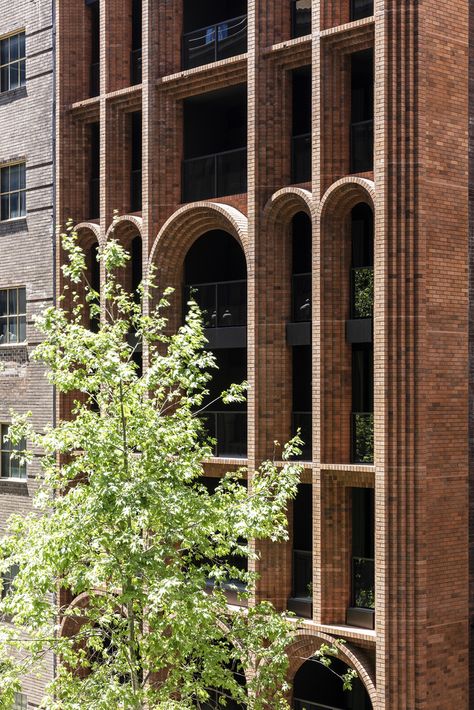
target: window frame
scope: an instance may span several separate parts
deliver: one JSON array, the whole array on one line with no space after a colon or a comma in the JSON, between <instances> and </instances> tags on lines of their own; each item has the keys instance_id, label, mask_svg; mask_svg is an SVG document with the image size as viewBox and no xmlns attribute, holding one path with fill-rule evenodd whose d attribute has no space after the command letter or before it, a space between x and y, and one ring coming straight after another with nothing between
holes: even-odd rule
<instances>
[{"instance_id":1,"label":"window frame","mask_svg":"<svg viewBox=\"0 0 474 710\"><path fill-rule=\"evenodd\" d=\"M21 692L15 692L14 697L14 701L13 710L28 710L28 697L25 693Z\"/></svg>"},{"instance_id":2,"label":"window frame","mask_svg":"<svg viewBox=\"0 0 474 710\"><path fill-rule=\"evenodd\" d=\"M0 340L0 348L7 347L13 347L27 344L26 328L27 322L27 311L26 290L26 286L11 286L13 287L0 288L0 295L4 292L6 293L7 311L5 315L0 314L0 327L4 319L6 320L7 330L7 339L4 343ZM13 341L8 338L9 332L9 322L15 318L16 324L17 340ZM17 308L16 313L12 314L9 313L10 303L10 292L16 291L16 298ZM19 292L23 290L24 292L24 301L25 305L24 312L20 311L19 305L20 301ZM24 326L25 336L23 340L20 340L20 319L24 319ZM1 327L0 329L0 337L1 339Z\"/></svg>"},{"instance_id":3,"label":"window frame","mask_svg":"<svg viewBox=\"0 0 474 710\"><path fill-rule=\"evenodd\" d=\"M23 440L19 446L14 449L10 441L5 445L4 438L8 433L10 424L5 422L0 422L0 480L9 481L27 482L28 477L27 466L26 462L17 461L18 475L12 475L12 465L15 461L12 462L10 456L13 451L21 452L26 450L27 441ZM5 472L5 461L8 468L7 472Z\"/></svg>"},{"instance_id":4,"label":"window frame","mask_svg":"<svg viewBox=\"0 0 474 710\"><path fill-rule=\"evenodd\" d=\"M22 28L0 37L0 95L18 89L26 84L26 33L24 28ZM12 60L11 54L10 44L13 38L23 36L23 52L22 56L19 49L18 57ZM1 51L3 42L8 42L8 61L2 64ZM11 83L11 70L13 66L16 66L18 74L18 84L12 87ZM4 89L2 78L5 69L7 72L8 80L8 84Z\"/></svg>"},{"instance_id":5,"label":"window frame","mask_svg":"<svg viewBox=\"0 0 474 710\"><path fill-rule=\"evenodd\" d=\"M18 160L15 161L0 163L0 222L6 222L18 219L24 219L27 215L26 195L27 191L26 182L26 160ZM20 173L20 185L17 189L11 190L10 187L10 170L17 166L23 166L23 177ZM19 207L19 213L15 216L11 216L11 195L18 195ZM4 196L8 196L9 204L7 217L2 217L2 205ZM8 180L8 190L4 191L2 188L3 174L4 169L9 171Z\"/></svg>"}]
</instances>

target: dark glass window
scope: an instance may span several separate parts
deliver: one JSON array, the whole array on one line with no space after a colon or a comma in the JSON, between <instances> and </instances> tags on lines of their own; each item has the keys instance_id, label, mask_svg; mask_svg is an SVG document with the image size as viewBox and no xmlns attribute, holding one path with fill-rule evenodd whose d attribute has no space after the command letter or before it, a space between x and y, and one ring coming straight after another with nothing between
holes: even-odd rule
<instances>
[{"instance_id":1,"label":"dark glass window","mask_svg":"<svg viewBox=\"0 0 474 710\"><path fill-rule=\"evenodd\" d=\"M291 0L292 24L292 37L294 38L304 36L311 34L311 0Z\"/></svg>"},{"instance_id":2,"label":"dark glass window","mask_svg":"<svg viewBox=\"0 0 474 710\"><path fill-rule=\"evenodd\" d=\"M374 490L367 488L352 488L352 556L353 560L352 577L352 603L353 607L373 609L375 605L374 564Z\"/></svg>"},{"instance_id":3,"label":"dark glass window","mask_svg":"<svg viewBox=\"0 0 474 710\"><path fill-rule=\"evenodd\" d=\"M198 0L184 0L183 8L184 12L183 23L184 30L182 50L182 60L183 68L188 69L241 54L247 52L247 0Z\"/></svg>"},{"instance_id":4,"label":"dark glass window","mask_svg":"<svg viewBox=\"0 0 474 710\"><path fill-rule=\"evenodd\" d=\"M98 96L100 92L100 2L97 0L94 2L88 2L90 15L90 45L91 49L90 58L90 97Z\"/></svg>"},{"instance_id":5,"label":"dark glass window","mask_svg":"<svg viewBox=\"0 0 474 710\"><path fill-rule=\"evenodd\" d=\"M311 97L312 93L311 84L311 67L302 67L292 72L292 182L296 184L311 181Z\"/></svg>"},{"instance_id":6,"label":"dark glass window","mask_svg":"<svg viewBox=\"0 0 474 710\"><path fill-rule=\"evenodd\" d=\"M130 200L132 213L133 212L142 210L142 112L132 112L131 117L132 138L131 145L131 189Z\"/></svg>"},{"instance_id":7,"label":"dark glass window","mask_svg":"<svg viewBox=\"0 0 474 710\"><path fill-rule=\"evenodd\" d=\"M352 21L364 18L373 15L374 8L373 5L374 5L373 0L351 0L351 19Z\"/></svg>"},{"instance_id":8,"label":"dark glass window","mask_svg":"<svg viewBox=\"0 0 474 710\"><path fill-rule=\"evenodd\" d=\"M26 80L25 36L25 31L0 39L0 92L4 92L16 88L25 84Z\"/></svg>"},{"instance_id":9,"label":"dark glass window","mask_svg":"<svg viewBox=\"0 0 474 710\"><path fill-rule=\"evenodd\" d=\"M0 168L0 187L1 221L26 216L26 163L17 163L4 166Z\"/></svg>"},{"instance_id":10,"label":"dark glass window","mask_svg":"<svg viewBox=\"0 0 474 710\"><path fill-rule=\"evenodd\" d=\"M374 106L374 84L373 49L355 53L351 57L351 172L356 173L369 171L373 169L373 128Z\"/></svg>"},{"instance_id":11,"label":"dark glass window","mask_svg":"<svg viewBox=\"0 0 474 710\"><path fill-rule=\"evenodd\" d=\"M312 370L311 345L303 345L292 347L293 391L292 426L294 435L300 428L300 437L303 441L301 458L304 460L311 460L312 456Z\"/></svg>"},{"instance_id":12,"label":"dark glass window","mask_svg":"<svg viewBox=\"0 0 474 710\"><path fill-rule=\"evenodd\" d=\"M0 424L0 431L1 436L0 447L0 477L5 478L26 479L26 463L20 461L16 458L11 458L12 452L21 452L26 450L26 441L22 440L20 444L14 447L10 442L4 438L8 436L9 424Z\"/></svg>"},{"instance_id":13,"label":"dark glass window","mask_svg":"<svg viewBox=\"0 0 474 710\"><path fill-rule=\"evenodd\" d=\"M312 597L313 593L312 584L312 488L311 484L299 484L298 488L298 492L293 504L293 597L300 597L307 598Z\"/></svg>"},{"instance_id":14,"label":"dark glass window","mask_svg":"<svg viewBox=\"0 0 474 710\"><path fill-rule=\"evenodd\" d=\"M374 286L373 273L373 214L371 209L368 205L361 203L353 208L351 215L352 257L351 280L351 318L371 318L373 314Z\"/></svg>"},{"instance_id":15,"label":"dark glass window","mask_svg":"<svg viewBox=\"0 0 474 710\"><path fill-rule=\"evenodd\" d=\"M23 287L21 288L4 289L0 290L0 345L26 342L26 289Z\"/></svg>"},{"instance_id":16,"label":"dark glass window","mask_svg":"<svg viewBox=\"0 0 474 710\"><path fill-rule=\"evenodd\" d=\"M132 38L131 61L131 84L133 85L141 83L142 79L142 0L132 0Z\"/></svg>"},{"instance_id":17,"label":"dark glass window","mask_svg":"<svg viewBox=\"0 0 474 710\"><path fill-rule=\"evenodd\" d=\"M89 218L95 218L99 217L100 211L100 124L97 122L90 124L89 128L90 152L90 156L89 211Z\"/></svg>"}]
</instances>

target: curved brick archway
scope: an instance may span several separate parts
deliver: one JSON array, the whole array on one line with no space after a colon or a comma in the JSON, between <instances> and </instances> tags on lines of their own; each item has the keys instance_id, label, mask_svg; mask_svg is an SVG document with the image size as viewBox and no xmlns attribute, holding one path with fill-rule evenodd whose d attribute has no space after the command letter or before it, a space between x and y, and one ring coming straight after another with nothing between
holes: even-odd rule
<instances>
[{"instance_id":1,"label":"curved brick archway","mask_svg":"<svg viewBox=\"0 0 474 710\"><path fill-rule=\"evenodd\" d=\"M375 209L376 199L375 185L373 181L368 179L354 176L342 178L331 185L324 194L319 205L318 212L320 218L323 221L328 213L335 214L346 213L359 202L365 202L369 204L373 210Z\"/></svg>"},{"instance_id":2,"label":"curved brick archway","mask_svg":"<svg viewBox=\"0 0 474 710\"><path fill-rule=\"evenodd\" d=\"M75 225L74 229L78 236L80 245L84 247L88 247L95 241L99 244L101 244L102 240L100 228L98 224L90 222L83 222Z\"/></svg>"},{"instance_id":3,"label":"curved brick archway","mask_svg":"<svg viewBox=\"0 0 474 710\"><path fill-rule=\"evenodd\" d=\"M300 667L315 654L320 648L322 644L326 644L335 645L338 649L338 653L337 658L345 663L350 667L357 671L358 676L365 688L371 701L373 707L377 708L377 694L375 680L375 673L372 664L366 655L361 651L346 643L340 643L333 636L321 632L316 634L299 635L288 650L289 660L288 680L292 683Z\"/></svg>"},{"instance_id":4,"label":"curved brick archway","mask_svg":"<svg viewBox=\"0 0 474 710\"><path fill-rule=\"evenodd\" d=\"M288 223L297 211L304 211L313 222L316 214L313 202L313 197L311 192L302 188L286 187L274 193L268 201L264 209L264 213L265 221L270 224L276 222Z\"/></svg>"},{"instance_id":5,"label":"curved brick archway","mask_svg":"<svg viewBox=\"0 0 474 710\"><path fill-rule=\"evenodd\" d=\"M106 231L105 241L114 238L121 242L122 245L126 248L132 238L138 235L143 239L143 221L141 217L133 215L123 215L116 218Z\"/></svg>"}]
</instances>

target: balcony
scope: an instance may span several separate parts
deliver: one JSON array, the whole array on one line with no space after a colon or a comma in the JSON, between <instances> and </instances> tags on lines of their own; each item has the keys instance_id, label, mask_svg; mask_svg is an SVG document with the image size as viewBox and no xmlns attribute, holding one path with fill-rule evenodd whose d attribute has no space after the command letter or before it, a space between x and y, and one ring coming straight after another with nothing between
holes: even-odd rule
<instances>
[{"instance_id":1,"label":"balcony","mask_svg":"<svg viewBox=\"0 0 474 710\"><path fill-rule=\"evenodd\" d=\"M130 63L131 85L136 85L142 83L142 49L140 48L131 51L130 59Z\"/></svg>"},{"instance_id":2,"label":"balcony","mask_svg":"<svg viewBox=\"0 0 474 710\"><path fill-rule=\"evenodd\" d=\"M352 462L360 464L372 464L374 460L374 417L373 412L368 413L358 412L352 412Z\"/></svg>"},{"instance_id":3,"label":"balcony","mask_svg":"<svg viewBox=\"0 0 474 710\"><path fill-rule=\"evenodd\" d=\"M304 461L312 461L312 416L311 412L294 412L292 414L292 434L295 435L300 428L300 438L304 441L301 450L302 452L299 458Z\"/></svg>"},{"instance_id":4,"label":"balcony","mask_svg":"<svg viewBox=\"0 0 474 710\"><path fill-rule=\"evenodd\" d=\"M182 65L185 70L232 57L247 52L247 14L201 28L183 35Z\"/></svg>"},{"instance_id":5,"label":"balcony","mask_svg":"<svg viewBox=\"0 0 474 710\"><path fill-rule=\"evenodd\" d=\"M374 150L373 137L373 119L351 123L351 173L361 173L373 170L373 154Z\"/></svg>"},{"instance_id":6,"label":"balcony","mask_svg":"<svg viewBox=\"0 0 474 710\"><path fill-rule=\"evenodd\" d=\"M185 294L186 300L193 298L203 312L205 328L236 327L245 326L247 322L247 282L244 280L190 285L185 286Z\"/></svg>"},{"instance_id":7,"label":"balcony","mask_svg":"<svg viewBox=\"0 0 474 710\"><path fill-rule=\"evenodd\" d=\"M198 201L214 197L219 197L247 192L247 147L189 159L183 161L183 193L182 198L184 202Z\"/></svg>"},{"instance_id":8,"label":"balcony","mask_svg":"<svg viewBox=\"0 0 474 710\"><path fill-rule=\"evenodd\" d=\"M291 12L292 38L295 38L311 34L311 0L292 0L291 5Z\"/></svg>"},{"instance_id":9,"label":"balcony","mask_svg":"<svg viewBox=\"0 0 474 710\"><path fill-rule=\"evenodd\" d=\"M214 456L221 457L244 458L247 454L247 411L207 411L202 416L207 430L208 436L216 440L214 451Z\"/></svg>"},{"instance_id":10,"label":"balcony","mask_svg":"<svg viewBox=\"0 0 474 710\"><path fill-rule=\"evenodd\" d=\"M351 0L351 12L350 17L351 21L353 21L367 17L372 16L374 11L374 4L373 0Z\"/></svg>"},{"instance_id":11,"label":"balcony","mask_svg":"<svg viewBox=\"0 0 474 710\"><path fill-rule=\"evenodd\" d=\"M352 562L352 602L353 606L347 610L347 624L370 629L374 629L375 613L375 562L373 558L353 557Z\"/></svg>"},{"instance_id":12,"label":"balcony","mask_svg":"<svg viewBox=\"0 0 474 710\"><path fill-rule=\"evenodd\" d=\"M100 62L95 62L90 64L89 89L89 93L91 98L100 95Z\"/></svg>"},{"instance_id":13,"label":"balcony","mask_svg":"<svg viewBox=\"0 0 474 710\"><path fill-rule=\"evenodd\" d=\"M289 610L302 617L307 618L312 618L312 552L304 550L293 550L293 593L287 604Z\"/></svg>"},{"instance_id":14,"label":"balcony","mask_svg":"<svg viewBox=\"0 0 474 710\"><path fill-rule=\"evenodd\" d=\"M136 169L131 171L130 186L130 203L131 211L134 212L141 211L142 207L142 173L141 169Z\"/></svg>"},{"instance_id":15,"label":"balcony","mask_svg":"<svg viewBox=\"0 0 474 710\"><path fill-rule=\"evenodd\" d=\"M311 133L306 133L301 135L296 135L292 137L292 183L295 184L311 182Z\"/></svg>"}]
</instances>

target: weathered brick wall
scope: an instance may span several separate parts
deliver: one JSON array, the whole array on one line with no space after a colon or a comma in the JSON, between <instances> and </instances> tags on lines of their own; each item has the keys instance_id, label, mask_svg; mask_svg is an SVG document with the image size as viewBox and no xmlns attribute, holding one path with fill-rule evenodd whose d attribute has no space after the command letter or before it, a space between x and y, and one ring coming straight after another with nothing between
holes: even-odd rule
<instances>
[{"instance_id":1,"label":"weathered brick wall","mask_svg":"<svg viewBox=\"0 0 474 710\"><path fill-rule=\"evenodd\" d=\"M0 422L9 422L11 409L32 412L34 426L40 429L52 420L53 406L53 393L45 378L44 367L31 361L31 353L38 341L38 335L33 325L33 316L52 303L53 291L53 154L52 110L53 92L52 36L52 2L48 0L5 2L0 2L0 37L24 29L26 33L26 86L0 95L0 164L17 159L24 159L26 163L27 214L25 218L0 223L0 288L25 286L27 297L27 345L0 346L0 362L5 368L0 374ZM35 488L34 478L40 470L37 461L28 466L28 481L19 483L0 479L0 535L10 514L31 510L31 497ZM40 703L45 680L52 677L52 659L48 656L44 669L43 678L26 677L22 688L31 703Z\"/></svg>"}]
</instances>

